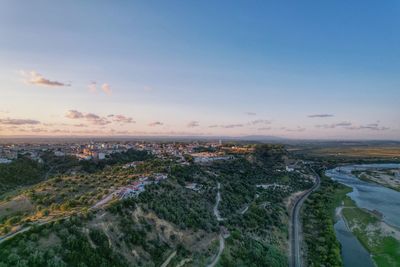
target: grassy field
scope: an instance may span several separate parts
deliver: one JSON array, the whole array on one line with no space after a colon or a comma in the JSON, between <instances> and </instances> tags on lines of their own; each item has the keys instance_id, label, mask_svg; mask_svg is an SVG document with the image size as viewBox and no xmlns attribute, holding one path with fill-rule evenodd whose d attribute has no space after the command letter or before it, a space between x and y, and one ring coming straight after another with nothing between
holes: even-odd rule
<instances>
[{"instance_id":1,"label":"grassy field","mask_svg":"<svg viewBox=\"0 0 400 267\"><path fill-rule=\"evenodd\" d=\"M336 144L329 143L324 145L304 145L294 146L292 151L296 156L307 160L320 161L326 163L330 163L334 165L340 163L357 163L380 162L400 162L400 143L382 145L364 144L345 144L340 143Z\"/></svg>"},{"instance_id":2,"label":"grassy field","mask_svg":"<svg viewBox=\"0 0 400 267\"><path fill-rule=\"evenodd\" d=\"M369 158L387 158L400 159L400 147L339 147L337 148L325 148L315 149L312 154L324 156L342 156L346 157Z\"/></svg>"},{"instance_id":3,"label":"grassy field","mask_svg":"<svg viewBox=\"0 0 400 267\"><path fill-rule=\"evenodd\" d=\"M399 237L399 230L392 228L383 223L379 217L379 216L373 213L357 207L351 199L347 197L345 200L345 204L342 213L353 233L368 251L373 255L373 259L378 267L389 267L400 266L400 240L396 239L395 236ZM392 229L388 232L387 228Z\"/></svg>"}]
</instances>

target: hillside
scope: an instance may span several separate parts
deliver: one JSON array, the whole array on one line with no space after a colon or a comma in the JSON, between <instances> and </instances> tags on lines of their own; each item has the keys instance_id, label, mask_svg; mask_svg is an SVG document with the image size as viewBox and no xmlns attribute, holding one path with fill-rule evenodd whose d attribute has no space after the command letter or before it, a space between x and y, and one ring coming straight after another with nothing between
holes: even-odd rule
<instances>
[{"instance_id":1,"label":"hillside","mask_svg":"<svg viewBox=\"0 0 400 267\"><path fill-rule=\"evenodd\" d=\"M205 266L217 261L220 266L287 266L287 246L288 224L287 199L295 192L309 188L312 183L305 168L295 172L285 171L285 165L288 155L284 147L277 145L264 145L238 153L226 160L202 164L179 164L173 158L161 159L144 156L139 166L127 168L120 160L91 169L76 168L55 174L48 179L30 187L0 203L0 229L5 238L0 245L0 266L160 266L164 263L170 266ZM143 191L136 197L120 198L131 184L146 184Z\"/></svg>"}]
</instances>

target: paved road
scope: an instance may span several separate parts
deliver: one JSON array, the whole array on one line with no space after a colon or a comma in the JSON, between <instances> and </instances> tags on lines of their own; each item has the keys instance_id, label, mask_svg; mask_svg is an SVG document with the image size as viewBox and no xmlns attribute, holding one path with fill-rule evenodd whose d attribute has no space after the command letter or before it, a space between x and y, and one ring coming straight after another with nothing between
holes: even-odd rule
<instances>
[{"instance_id":1,"label":"paved road","mask_svg":"<svg viewBox=\"0 0 400 267\"><path fill-rule=\"evenodd\" d=\"M312 188L303 193L296 201L292 209L291 216L290 239L290 246L291 250L290 261L289 265L292 267L302 267L301 252L301 243L299 231L300 225L299 216L302 205L307 197L314 191L318 189L320 185L320 178L318 174L313 171L316 179L316 183L314 184Z\"/></svg>"}]
</instances>

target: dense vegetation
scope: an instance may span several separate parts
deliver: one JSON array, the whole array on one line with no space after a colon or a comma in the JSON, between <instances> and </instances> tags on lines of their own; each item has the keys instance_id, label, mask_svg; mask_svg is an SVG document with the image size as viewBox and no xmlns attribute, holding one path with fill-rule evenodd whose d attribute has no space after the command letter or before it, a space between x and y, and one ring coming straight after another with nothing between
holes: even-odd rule
<instances>
[{"instance_id":1,"label":"dense vegetation","mask_svg":"<svg viewBox=\"0 0 400 267\"><path fill-rule=\"evenodd\" d=\"M22 157L8 164L0 164L0 195L5 192L14 189L19 186L23 186L30 185L36 183L40 181L44 178L45 172L44 166L35 161L24 157Z\"/></svg>"},{"instance_id":2,"label":"dense vegetation","mask_svg":"<svg viewBox=\"0 0 400 267\"><path fill-rule=\"evenodd\" d=\"M307 168L291 172L285 170L288 153L281 145L258 145L254 151L246 148L231 159L202 165L195 164L181 165L171 159L156 159L144 152L132 151L115 155L103 161L79 161L66 157L44 156L45 169L53 165L53 176L23 192L24 198L32 207L21 215L9 214L1 220L9 230L8 221L25 226L31 224L28 219L58 218L58 222L36 227L0 245L0 266L160 266L172 252L177 253L172 262L174 266L190 258L190 266L206 266L217 252L219 240L218 236L227 229L226 246L219 262L219 266L287 266L288 215L285 201L292 193L311 187L312 181L306 178ZM156 172L168 173L168 179L148 186L136 199L112 202L105 210L88 209L115 189L136 181L142 176L150 176ZM213 211L216 200L218 182L222 199L217 209L224 220L218 222ZM123 168L123 162L145 161L135 168ZM60 223L61 215L72 216ZM193 183L197 184L195 189L186 186Z\"/></svg>"},{"instance_id":3,"label":"dense vegetation","mask_svg":"<svg viewBox=\"0 0 400 267\"><path fill-rule=\"evenodd\" d=\"M208 232L217 230L217 223L212 212L212 207L214 200L211 196L213 192L207 191L200 193L196 193L169 182L149 186L139 197L139 201L143 207L153 210L160 218L165 219L176 224L182 229L192 228L193 229L202 229Z\"/></svg>"},{"instance_id":4,"label":"dense vegetation","mask_svg":"<svg viewBox=\"0 0 400 267\"><path fill-rule=\"evenodd\" d=\"M51 175L68 173L72 170L82 170L88 173L92 173L101 170L110 165L122 164L133 161L141 161L153 158L148 152L131 149L125 152L111 154L107 159L99 161L89 160L80 161L74 157L70 156L61 157L57 157L51 152L43 152L40 156L42 164L27 157L20 155L19 158L13 161L9 164L0 164L0 195L6 192L21 186L31 185L39 182Z\"/></svg>"},{"instance_id":5,"label":"dense vegetation","mask_svg":"<svg viewBox=\"0 0 400 267\"><path fill-rule=\"evenodd\" d=\"M142 161L147 160L153 158L153 156L146 151L142 151L131 149L130 149L125 152L118 153L114 153L108 156L106 159L98 161L92 161L94 160L86 161L80 161L80 165L84 171L91 173L104 169L105 167L109 165L122 164L134 161Z\"/></svg>"},{"instance_id":6,"label":"dense vegetation","mask_svg":"<svg viewBox=\"0 0 400 267\"><path fill-rule=\"evenodd\" d=\"M108 240L101 231L93 230L90 231L90 237L92 245L87 237L81 230L82 222L82 218L74 217L69 220L55 223L33 229L27 234L18 236L11 242L7 243L0 248L0 266L38 267L49 266L53 267L76 266L84 267L85 266L92 267L107 266L127 266L127 263L115 252L109 246Z\"/></svg>"},{"instance_id":7,"label":"dense vegetation","mask_svg":"<svg viewBox=\"0 0 400 267\"><path fill-rule=\"evenodd\" d=\"M264 145L256 147L255 153L244 158L221 163L215 163L211 168L213 172L218 173L218 179L221 183L221 193L222 199L219 209L225 220L221 223L232 233L227 240L227 248L223 254L220 262L221 266L288 266L286 244L288 229L288 215L284 201L291 193L311 187L312 182L303 178L298 172L289 173L284 171L285 165L284 158L288 155L281 145ZM266 188L260 188L256 185L272 185Z\"/></svg>"},{"instance_id":8,"label":"dense vegetation","mask_svg":"<svg viewBox=\"0 0 400 267\"><path fill-rule=\"evenodd\" d=\"M309 266L342 266L342 262L340 252L340 244L336 238L334 227L334 213L335 209L340 203L351 189L345 186L333 181L328 177L324 176L321 170L321 184L319 190L311 194L305 202L302 210L303 230L306 247L306 259Z\"/></svg>"},{"instance_id":9,"label":"dense vegetation","mask_svg":"<svg viewBox=\"0 0 400 267\"><path fill-rule=\"evenodd\" d=\"M32 186L20 191L18 196L15 200L9 195L9 201L4 205L0 205L0 235L8 233L15 225L24 225L36 220L54 216L61 217L66 213L75 212L84 209L88 209L116 188L127 185L136 179L141 173L149 171L160 171L165 169L165 163L150 156L147 152L132 150L121 153L115 153L101 165L96 161L79 161L70 157L57 157L47 152L42 155L44 163L38 163L29 159L21 158L9 164L1 165L4 176L1 177L17 180L26 177ZM123 169L120 164L137 160L146 160L137 170L133 168ZM85 166L91 166L92 170L88 172ZM45 170L38 175L34 175L39 170ZM12 180L6 185L13 185ZM49 172L54 174L49 176Z\"/></svg>"}]
</instances>

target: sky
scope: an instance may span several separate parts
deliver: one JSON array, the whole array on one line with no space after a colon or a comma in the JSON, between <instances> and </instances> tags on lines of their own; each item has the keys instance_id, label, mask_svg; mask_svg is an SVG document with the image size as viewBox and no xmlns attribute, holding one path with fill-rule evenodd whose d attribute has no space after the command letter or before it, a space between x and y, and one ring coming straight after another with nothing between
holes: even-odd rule
<instances>
[{"instance_id":1,"label":"sky","mask_svg":"<svg viewBox=\"0 0 400 267\"><path fill-rule=\"evenodd\" d=\"M173 1L42 1L0 0L0 136L117 136L121 135L232 136L261 135L303 139L383 139L400 140L400 4L399 0L310 1L257 1L253 0L239 1Z\"/></svg>"}]
</instances>

